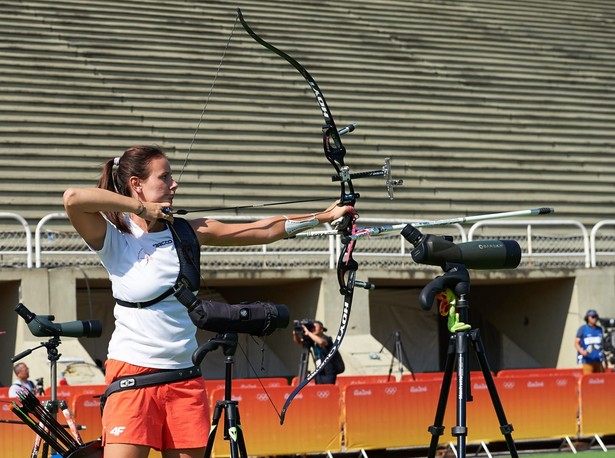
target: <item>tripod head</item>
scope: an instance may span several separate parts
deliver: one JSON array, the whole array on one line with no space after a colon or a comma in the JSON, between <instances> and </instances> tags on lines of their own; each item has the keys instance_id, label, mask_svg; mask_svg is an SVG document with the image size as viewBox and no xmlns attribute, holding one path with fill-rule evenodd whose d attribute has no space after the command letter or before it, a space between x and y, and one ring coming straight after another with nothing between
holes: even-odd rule
<instances>
[{"instance_id":1,"label":"tripod head","mask_svg":"<svg viewBox=\"0 0 615 458\"><path fill-rule=\"evenodd\" d=\"M234 356L238 343L238 337L237 333L231 332L230 333L218 334L213 338L202 344L195 351L192 356L192 360L195 366L199 366L208 352L213 351L221 347L225 356L230 357Z\"/></svg>"},{"instance_id":2,"label":"tripod head","mask_svg":"<svg viewBox=\"0 0 615 458\"><path fill-rule=\"evenodd\" d=\"M51 398L52 402L57 400L57 362L61 355L57 349L61 342L59 336L55 336L50 338L47 342L43 342L38 346L24 351L12 357L11 362L15 362L29 355L35 350L45 347L47 350L47 356L50 363L50 376Z\"/></svg>"},{"instance_id":3,"label":"tripod head","mask_svg":"<svg viewBox=\"0 0 615 458\"><path fill-rule=\"evenodd\" d=\"M231 403L232 368L234 361L233 355L234 357L238 343L238 336L236 332L227 332L229 333L218 334L213 338L198 347L192 355L192 361L195 366L199 366L207 353L222 347L225 357L225 393L224 400Z\"/></svg>"},{"instance_id":4,"label":"tripod head","mask_svg":"<svg viewBox=\"0 0 615 458\"><path fill-rule=\"evenodd\" d=\"M381 354L389 343L392 338L394 338L396 343L401 341L401 333L398 329L390 334L382 346L378 353L379 354Z\"/></svg>"},{"instance_id":5,"label":"tripod head","mask_svg":"<svg viewBox=\"0 0 615 458\"><path fill-rule=\"evenodd\" d=\"M16 355L11 358L11 362L15 362L21 359L30 354L35 350L43 347L47 348L48 359L52 364L58 361L61 355L58 351L58 347L61 342L59 337L51 337L47 342L43 342L38 346L24 351Z\"/></svg>"},{"instance_id":6,"label":"tripod head","mask_svg":"<svg viewBox=\"0 0 615 458\"><path fill-rule=\"evenodd\" d=\"M441 276L437 277L425 286L421 291L419 298L419 303L423 309L427 311L431 310L435 298L437 294L446 290L450 289L454 291L456 295L462 296L468 294L470 290L470 278L467 268L461 264L446 263L442 269L446 272Z\"/></svg>"}]
</instances>

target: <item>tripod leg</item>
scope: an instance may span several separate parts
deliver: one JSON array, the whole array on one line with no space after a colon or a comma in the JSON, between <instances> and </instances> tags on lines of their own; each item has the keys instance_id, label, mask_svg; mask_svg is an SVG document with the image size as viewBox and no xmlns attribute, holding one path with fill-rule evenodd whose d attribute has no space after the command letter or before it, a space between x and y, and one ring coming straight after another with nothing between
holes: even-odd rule
<instances>
[{"instance_id":1,"label":"tripod leg","mask_svg":"<svg viewBox=\"0 0 615 458\"><path fill-rule=\"evenodd\" d=\"M43 442L42 438L38 435L36 435L34 443L33 448L31 452L31 458L37 458L39 454L39 451L42 445L44 444L42 457L44 458L48 456L48 446L46 450L46 448L47 444Z\"/></svg>"},{"instance_id":2,"label":"tripod leg","mask_svg":"<svg viewBox=\"0 0 615 458\"><path fill-rule=\"evenodd\" d=\"M396 354L396 358L398 362L398 365L399 379L401 382L403 375L403 357L402 353L401 340L397 339L399 340L396 340L396 349L395 347Z\"/></svg>"},{"instance_id":3,"label":"tripod leg","mask_svg":"<svg viewBox=\"0 0 615 458\"><path fill-rule=\"evenodd\" d=\"M302 348L299 367L298 378L300 384L307 376L307 370L310 352L311 344L307 345L304 341Z\"/></svg>"},{"instance_id":4,"label":"tripod leg","mask_svg":"<svg viewBox=\"0 0 615 458\"><path fill-rule=\"evenodd\" d=\"M399 355L398 360L405 363L412 376L412 379L415 380L414 370L412 366L401 342L400 340L399 345Z\"/></svg>"},{"instance_id":5,"label":"tripod leg","mask_svg":"<svg viewBox=\"0 0 615 458\"><path fill-rule=\"evenodd\" d=\"M391 380L392 373L393 369L394 361L395 357L392 355L390 363L389 368L387 379L387 382ZM401 379L400 380L401 382Z\"/></svg>"},{"instance_id":6,"label":"tripod leg","mask_svg":"<svg viewBox=\"0 0 615 458\"><path fill-rule=\"evenodd\" d=\"M468 358L467 331L457 331L456 336L457 375L457 410L456 414L457 424L452 429L452 435L457 437L458 457L465 458L466 452L467 424L467 397L469 381L469 370L467 366Z\"/></svg>"},{"instance_id":7,"label":"tripod leg","mask_svg":"<svg viewBox=\"0 0 615 458\"><path fill-rule=\"evenodd\" d=\"M247 454L243 434L239 420L239 415L238 406L236 401L227 401L226 405L225 414L226 416L225 421L227 436L224 437L230 441L230 454L231 458L247 458Z\"/></svg>"},{"instance_id":8,"label":"tripod leg","mask_svg":"<svg viewBox=\"0 0 615 458\"><path fill-rule=\"evenodd\" d=\"M208 437L204 458L210 458L214 443L218 425L221 417L224 403L222 401L218 401L215 406L212 418L212 422Z\"/></svg>"},{"instance_id":9,"label":"tripod leg","mask_svg":"<svg viewBox=\"0 0 615 458\"><path fill-rule=\"evenodd\" d=\"M237 431L237 440L239 449L240 457L243 458L248 458L247 449L246 451L245 441L241 424L239 410L238 405L236 408Z\"/></svg>"},{"instance_id":10,"label":"tripod leg","mask_svg":"<svg viewBox=\"0 0 615 458\"><path fill-rule=\"evenodd\" d=\"M484 378L486 382L491 399L493 405L500 425L500 429L505 439L507 446L512 458L518 458L518 453L512 436L513 426L508 422L502 405L488 364L479 330L475 329L470 332L471 340L481 368Z\"/></svg>"},{"instance_id":11,"label":"tripod leg","mask_svg":"<svg viewBox=\"0 0 615 458\"><path fill-rule=\"evenodd\" d=\"M439 437L444 433L443 421L452 378L455 361L455 336L450 337L444 373L444 377L442 382L440 394L434 422L434 424L427 429L432 435L428 454L428 458L435 458Z\"/></svg>"}]
</instances>

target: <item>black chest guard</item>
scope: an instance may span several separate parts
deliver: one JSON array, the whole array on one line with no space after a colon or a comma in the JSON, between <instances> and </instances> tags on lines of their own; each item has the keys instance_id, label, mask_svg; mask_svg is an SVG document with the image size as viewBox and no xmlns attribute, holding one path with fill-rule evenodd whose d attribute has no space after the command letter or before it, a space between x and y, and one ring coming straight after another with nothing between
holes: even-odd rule
<instances>
[{"instance_id":1,"label":"black chest guard","mask_svg":"<svg viewBox=\"0 0 615 458\"><path fill-rule=\"evenodd\" d=\"M159 296L151 300L142 302L130 302L116 299L116 302L120 305L133 308L144 308L155 304L171 295L175 295L181 303L187 306L186 302L190 303L197 299L192 292L198 291L200 284L200 246L196 235L189 222L181 218L174 218L173 224L169 227L171 232L178 256L180 267L179 274L173 286Z\"/></svg>"}]
</instances>

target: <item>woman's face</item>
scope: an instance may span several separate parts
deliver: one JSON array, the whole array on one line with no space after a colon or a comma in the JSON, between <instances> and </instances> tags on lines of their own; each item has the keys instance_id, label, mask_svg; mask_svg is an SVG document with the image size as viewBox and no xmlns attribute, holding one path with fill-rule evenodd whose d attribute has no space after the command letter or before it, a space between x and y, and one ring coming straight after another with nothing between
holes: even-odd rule
<instances>
[{"instance_id":1,"label":"woman's face","mask_svg":"<svg viewBox=\"0 0 615 458\"><path fill-rule=\"evenodd\" d=\"M152 160L149 165L150 175L144 180L140 181L141 194L144 200L152 202L167 202L172 203L175 192L179 184L173 179L170 165L168 159L161 157Z\"/></svg>"}]
</instances>

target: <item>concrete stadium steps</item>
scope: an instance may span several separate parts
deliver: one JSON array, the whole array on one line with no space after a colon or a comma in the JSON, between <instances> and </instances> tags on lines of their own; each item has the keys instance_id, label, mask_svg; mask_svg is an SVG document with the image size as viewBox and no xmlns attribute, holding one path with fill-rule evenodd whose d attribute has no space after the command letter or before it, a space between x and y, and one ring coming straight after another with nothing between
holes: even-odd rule
<instances>
[{"instance_id":1,"label":"concrete stadium steps","mask_svg":"<svg viewBox=\"0 0 615 458\"><path fill-rule=\"evenodd\" d=\"M615 166L614 148L613 41L608 2L592 1L581 6L547 0L519 3L467 1L457 4L385 0L359 0L350 7L336 2L310 4L249 0L241 3L246 19L259 35L299 60L317 80L340 127L358 121L357 131L343 138L352 172L381 168L384 157L392 157L395 176L407 182L389 202L379 179L357 181L362 216L433 219L541 206L555 206L559 217L575 218L590 225L605 217L613 203ZM234 22L236 5L228 2L141 1L137 2L69 0L63 1L39 0L26 3L3 1L0 54L0 180L9 207L34 222L45 214L61 210L61 192L70 185L94 185L101 164L135 143L157 143L167 148L177 177L187 154ZM283 60L256 44L237 23L184 172L176 207L230 206L308 197L337 197L338 185L330 182L331 171L322 154L320 128L322 120L312 93L299 74ZM271 214L274 210L263 206L250 214ZM317 203L296 207L316 210L325 206Z\"/></svg>"}]
</instances>

